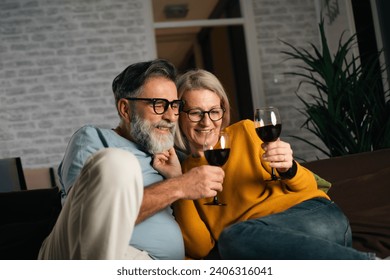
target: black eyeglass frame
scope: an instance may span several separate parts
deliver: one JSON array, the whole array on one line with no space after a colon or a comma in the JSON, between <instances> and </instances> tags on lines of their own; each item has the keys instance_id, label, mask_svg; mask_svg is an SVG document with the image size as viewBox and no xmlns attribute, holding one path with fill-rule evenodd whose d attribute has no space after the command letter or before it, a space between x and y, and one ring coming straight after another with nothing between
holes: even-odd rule
<instances>
[{"instance_id":1,"label":"black eyeglass frame","mask_svg":"<svg viewBox=\"0 0 390 280\"><path fill-rule=\"evenodd\" d=\"M163 115L167 111L169 106L173 109L171 110L175 110L172 106L177 104L179 105L177 114L176 112L174 115L179 115L182 110L183 107L185 102L184 101L179 99L171 101L168 100L163 98L144 98L130 97L126 97L128 98L124 98L124 99L132 101L146 101L150 102L153 106L153 110L155 114L159 115ZM162 101L165 102L164 109L164 111L160 113L156 111L156 104L158 101Z\"/></svg>"},{"instance_id":2,"label":"black eyeglass frame","mask_svg":"<svg viewBox=\"0 0 390 280\"><path fill-rule=\"evenodd\" d=\"M226 111L224 108L214 108L208 111L203 111L199 109L194 109L184 110L180 111L186 113L186 114L188 118L191 122L201 122L206 114L208 114L209 119L212 121L218 121L222 119L223 118ZM191 111L200 111L201 115L201 116L200 120L196 121L192 120L189 113ZM210 112L214 111L212 110L222 110L222 114L220 118L215 120L210 117Z\"/></svg>"}]
</instances>

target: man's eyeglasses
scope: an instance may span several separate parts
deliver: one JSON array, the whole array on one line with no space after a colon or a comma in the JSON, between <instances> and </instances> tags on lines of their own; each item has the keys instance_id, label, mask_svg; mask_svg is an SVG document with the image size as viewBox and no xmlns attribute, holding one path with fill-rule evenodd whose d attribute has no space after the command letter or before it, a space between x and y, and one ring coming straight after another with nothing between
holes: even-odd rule
<instances>
[{"instance_id":1,"label":"man's eyeglasses","mask_svg":"<svg viewBox=\"0 0 390 280\"><path fill-rule=\"evenodd\" d=\"M167 111L169 106L170 106L173 111L175 115L179 115L180 111L181 111L184 104L184 101L180 100L175 100L171 101L171 102L166 99L160 98L132 98L128 97L130 98L124 98L131 101L146 101L152 104L154 112L159 115L163 114Z\"/></svg>"},{"instance_id":2,"label":"man's eyeglasses","mask_svg":"<svg viewBox=\"0 0 390 280\"><path fill-rule=\"evenodd\" d=\"M225 111L225 109L221 108L215 108L208 111L203 111L199 109L192 109L185 111L183 110L184 113L186 113L190 121L195 122L200 122L204 117L207 113L211 121L217 121L223 118Z\"/></svg>"}]
</instances>

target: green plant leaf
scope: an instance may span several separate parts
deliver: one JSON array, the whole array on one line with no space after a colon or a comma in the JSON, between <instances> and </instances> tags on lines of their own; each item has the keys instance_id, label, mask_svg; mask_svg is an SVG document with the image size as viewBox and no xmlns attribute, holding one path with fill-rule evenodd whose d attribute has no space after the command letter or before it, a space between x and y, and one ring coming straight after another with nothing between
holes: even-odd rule
<instances>
[{"instance_id":1,"label":"green plant leaf","mask_svg":"<svg viewBox=\"0 0 390 280\"><path fill-rule=\"evenodd\" d=\"M310 49L298 48L287 42L283 42L291 50L282 52L289 59L300 61L300 64L296 66L299 71L290 71L285 74L300 77L296 93L304 108L298 110L307 118L301 127L306 129L318 137L329 150L328 152L300 136L291 136L312 146L328 156L338 156L346 154L355 153L390 147L390 97L389 89L384 90L382 83L382 73L387 70L379 63L380 52L373 54L372 58L366 59L363 65L360 57L354 55L353 50L356 46L356 33L344 40L345 32L341 35L336 52L333 57L329 49L325 33L323 18L319 24L321 52L315 44L309 44ZM310 92L303 95L298 93L304 83L316 91Z\"/></svg>"}]
</instances>

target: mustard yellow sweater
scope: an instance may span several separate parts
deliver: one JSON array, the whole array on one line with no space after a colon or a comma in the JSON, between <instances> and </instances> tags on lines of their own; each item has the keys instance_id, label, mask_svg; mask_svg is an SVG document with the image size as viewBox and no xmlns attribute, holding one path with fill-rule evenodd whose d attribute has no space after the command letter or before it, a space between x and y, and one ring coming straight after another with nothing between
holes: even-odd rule
<instances>
[{"instance_id":1,"label":"mustard yellow sweater","mask_svg":"<svg viewBox=\"0 0 390 280\"><path fill-rule=\"evenodd\" d=\"M231 125L227 129L231 135L231 146L230 157L223 167L225 171L225 177L223 185L223 191L217 195L221 201L227 204L227 206L208 206L203 204L212 200L211 198L195 200L181 200L174 203L174 214L183 234L187 257L193 259L205 258L214 246L222 230L226 227L237 222L256 218L283 211L305 200L317 197L329 198L323 191L318 190L316 182L312 173L297 163L297 174L291 179L287 179L282 181L264 182L265 179L270 179L270 168L267 162L261 160L264 152L261 147L261 141L255 131L254 123L248 119ZM205 157L200 158L188 157L183 164L183 173L194 167L207 164Z\"/></svg>"}]
</instances>

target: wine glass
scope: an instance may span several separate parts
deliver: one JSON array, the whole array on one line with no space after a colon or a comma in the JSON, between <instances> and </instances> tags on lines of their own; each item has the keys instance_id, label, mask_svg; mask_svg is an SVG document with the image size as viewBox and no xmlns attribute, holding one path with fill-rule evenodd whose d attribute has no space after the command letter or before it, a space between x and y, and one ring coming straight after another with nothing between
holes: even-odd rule
<instances>
[{"instance_id":1,"label":"wine glass","mask_svg":"<svg viewBox=\"0 0 390 280\"><path fill-rule=\"evenodd\" d=\"M215 131L211 131L206 134L205 140L203 148L205 157L209 164L215 166L223 166L228 159L230 152L230 141L229 134L225 131L221 131L217 132ZM212 202L205 203L205 205L226 206L226 204L218 200L218 196L215 196Z\"/></svg>"},{"instance_id":2,"label":"wine glass","mask_svg":"<svg viewBox=\"0 0 390 280\"><path fill-rule=\"evenodd\" d=\"M279 111L276 107L263 107L255 110L254 119L255 126L256 132L258 136L262 141L266 143L276 141L279 137L281 133L282 126ZM281 180L275 174L274 169L275 168L271 168L271 179L266 181Z\"/></svg>"}]
</instances>

